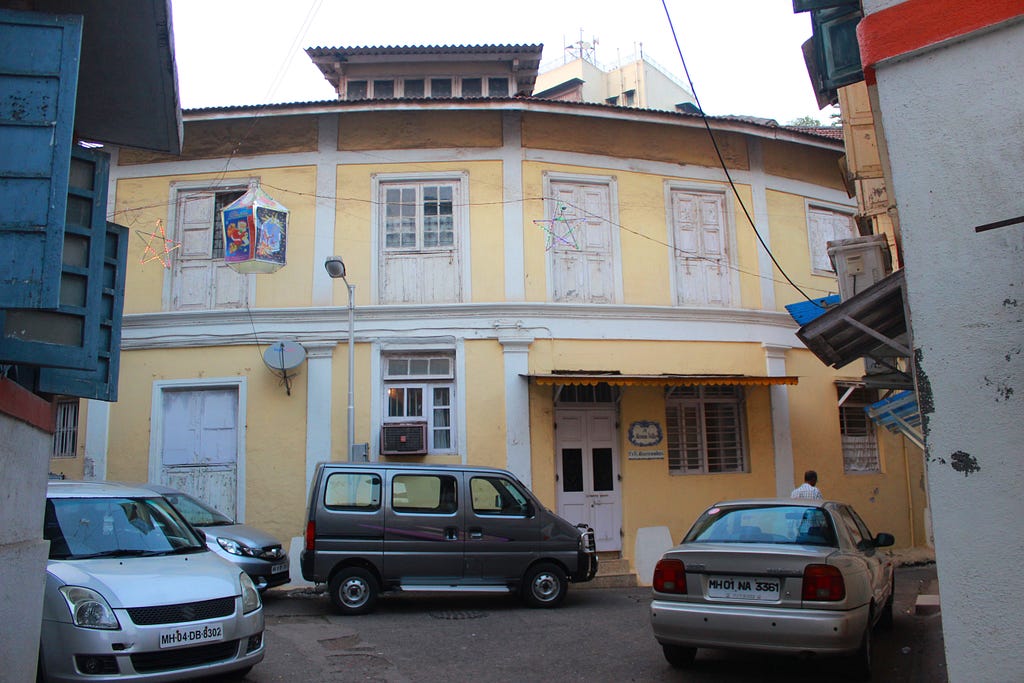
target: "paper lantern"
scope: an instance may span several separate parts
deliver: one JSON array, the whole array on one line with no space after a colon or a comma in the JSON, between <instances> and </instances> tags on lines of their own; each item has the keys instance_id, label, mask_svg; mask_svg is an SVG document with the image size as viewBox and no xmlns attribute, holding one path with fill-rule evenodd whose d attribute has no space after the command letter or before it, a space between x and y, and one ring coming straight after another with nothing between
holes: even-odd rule
<instances>
[{"instance_id":1,"label":"paper lantern","mask_svg":"<svg viewBox=\"0 0 1024 683\"><path fill-rule=\"evenodd\" d=\"M240 273L273 273L286 264L288 209L269 196L257 186L253 186L243 195L223 209L224 259L231 268Z\"/></svg>"}]
</instances>

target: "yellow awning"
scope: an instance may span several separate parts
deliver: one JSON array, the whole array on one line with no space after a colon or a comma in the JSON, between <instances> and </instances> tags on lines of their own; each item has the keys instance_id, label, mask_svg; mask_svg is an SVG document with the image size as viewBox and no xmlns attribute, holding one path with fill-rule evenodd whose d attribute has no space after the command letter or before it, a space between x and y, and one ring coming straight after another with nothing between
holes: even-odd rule
<instances>
[{"instance_id":1,"label":"yellow awning","mask_svg":"<svg viewBox=\"0 0 1024 683\"><path fill-rule=\"evenodd\" d=\"M794 376L760 376L738 375L649 374L593 373L555 373L553 374L535 374L523 375L539 385L595 385L603 382L612 385L669 386L712 385L734 385L747 386L770 385L796 385L799 379Z\"/></svg>"}]
</instances>

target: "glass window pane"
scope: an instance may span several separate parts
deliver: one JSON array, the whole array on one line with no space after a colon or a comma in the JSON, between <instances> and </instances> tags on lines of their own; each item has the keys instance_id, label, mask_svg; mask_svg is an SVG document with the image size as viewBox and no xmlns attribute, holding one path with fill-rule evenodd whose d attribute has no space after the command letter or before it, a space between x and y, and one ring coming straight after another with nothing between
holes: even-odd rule
<instances>
[{"instance_id":1,"label":"glass window pane","mask_svg":"<svg viewBox=\"0 0 1024 683\"><path fill-rule=\"evenodd\" d=\"M95 173L95 164L87 160L73 157L70 162L69 187L87 191L91 191L94 189Z\"/></svg>"},{"instance_id":2,"label":"glass window pane","mask_svg":"<svg viewBox=\"0 0 1024 683\"><path fill-rule=\"evenodd\" d=\"M392 492L394 509L401 512L418 513L449 514L457 511L457 490L455 477L430 475L396 475L393 480Z\"/></svg>"},{"instance_id":3,"label":"glass window pane","mask_svg":"<svg viewBox=\"0 0 1024 683\"><path fill-rule=\"evenodd\" d=\"M462 78L462 97L482 97L482 78Z\"/></svg>"},{"instance_id":4,"label":"glass window pane","mask_svg":"<svg viewBox=\"0 0 1024 683\"><path fill-rule=\"evenodd\" d=\"M562 490L565 492L583 492L583 456L582 449L574 448L562 449Z\"/></svg>"},{"instance_id":5,"label":"glass window pane","mask_svg":"<svg viewBox=\"0 0 1024 683\"><path fill-rule=\"evenodd\" d=\"M450 97L452 94L452 82L450 78L431 78L431 91L430 96L435 98L444 97Z\"/></svg>"},{"instance_id":6,"label":"glass window pane","mask_svg":"<svg viewBox=\"0 0 1024 683\"><path fill-rule=\"evenodd\" d=\"M394 96L394 80L374 80L373 84L374 90L374 98L380 99L391 98Z\"/></svg>"},{"instance_id":7,"label":"glass window pane","mask_svg":"<svg viewBox=\"0 0 1024 683\"><path fill-rule=\"evenodd\" d=\"M389 358L387 361L387 371L389 376L405 376L409 374L409 359L405 358Z\"/></svg>"},{"instance_id":8,"label":"glass window pane","mask_svg":"<svg viewBox=\"0 0 1024 683\"><path fill-rule=\"evenodd\" d=\"M404 388L398 387L389 387L387 391L388 409L387 413L389 417L401 417L405 416L405 392Z\"/></svg>"},{"instance_id":9,"label":"glass window pane","mask_svg":"<svg viewBox=\"0 0 1024 683\"><path fill-rule=\"evenodd\" d=\"M611 448L597 448L592 450L593 482L593 491L610 491L614 490L613 456Z\"/></svg>"},{"instance_id":10,"label":"glass window pane","mask_svg":"<svg viewBox=\"0 0 1024 683\"><path fill-rule=\"evenodd\" d=\"M381 480L378 475L370 473L338 473L330 475L326 483L324 504L327 508L335 509L361 510L365 511L379 509L381 500Z\"/></svg>"},{"instance_id":11,"label":"glass window pane","mask_svg":"<svg viewBox=\"0 0 1024 683\"><path fill-rule=\"evenodd\" d=\"M429 361L429 369L428 373L433 376L451 376L450 359L446 358L431 358Z\"/></svg>"},{"instance_id":12,"label":"glass window pane","mask_svg":"<svg viewBox=\"0 0 1024 683\"><path fill-rule=\"evenodd\" d=\"M451 405L450 396L450 387L435 387L433 390L433 405L436 407L448 407Z\"/></svg>"},{"instance_id":13,"label":"glass window pane","mask_svg":"<svg viewBox=\"0 0 1024 683\"><path fill-rule=\"evenodd\" d=\"M406 402L406 416L415 416L420 417L424 416L423 405L423 392L422 388L416 387L411 387L406 390L407 401Z\"/></svg>"},{"instance_id":14,"label":"glass window pane","mask_svg":"<svg viewBox=\"0 0 1024 683\"><path fill-rule=\"evenodd\" d=\"M429 363L429 359L420 357L421 358L413 358L409 359L410 367L410 374L418 376L426 375L428 373Z\"/></svg>"},{"instance_id":15,"label":"glass window pane","mask_svg":"<svg viewBox=\"0 0 1024 683\"><path fill-rule=\"evenodd\" d=\"M507 78L488 78L488 95L491 97L507 97L509 93L509 83Z\"/></svg>"},{"instance_id":16,"label":"glass window pane","mask_svg":"<svg viewBox=\"0 0 1024 683\"><path fill-rule=\"evenodd\" d=\"M404 97L423 97L425 90L425 84L423 79L405 79L404 84Z\"/></svg>"},{"instance_id":17,"label":"glass window pane","mask_svg":"<svg viewBox=\"0 0 1024 683\"><path fill-rule=\"evenodd\" d=\"M367 81L363 80L359 80L355 81L348 81L347 86L347 95L346 99L350 100L365 99L367 96Z\"/></svg>"}]
</instances>

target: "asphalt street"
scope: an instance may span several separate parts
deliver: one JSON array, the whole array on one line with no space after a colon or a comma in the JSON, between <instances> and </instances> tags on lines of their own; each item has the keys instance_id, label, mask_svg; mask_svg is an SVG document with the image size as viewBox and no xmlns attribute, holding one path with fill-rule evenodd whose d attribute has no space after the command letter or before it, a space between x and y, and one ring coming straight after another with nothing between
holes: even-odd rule
<instances>
[{"instance_id":1,"label":"asphalt street","mask_svg":"<svg viewBox=\"0 0 1024 683\"><path fill-rule=\"evenodd\" d=\"M678 671L669 667L651 633L649 618L650 588L583 589L574 587L562 607L551 610L528 609L514 596L384 596L374 613L356 617L336 616L326 596L308 588L288 590L287 586L265 594L267 657L244 679L252 683L299 681L305 683L374 682L635 681L729 682L734 681L829 681L846 679L848 666L840 659L808 659L701 650L692 670ZM943 683L947 681L939 613L918 614L914 607L918 594L933 590L936 568L932 565L898 568L895 627L876 633L873 680L919 683Z\"/></svg>"}]
</instances>

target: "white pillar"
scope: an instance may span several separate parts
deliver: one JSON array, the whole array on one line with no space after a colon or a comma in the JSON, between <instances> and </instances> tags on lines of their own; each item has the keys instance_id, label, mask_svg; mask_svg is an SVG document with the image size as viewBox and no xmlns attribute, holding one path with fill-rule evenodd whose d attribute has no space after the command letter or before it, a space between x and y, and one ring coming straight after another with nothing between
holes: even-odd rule
<instances>
[{"instance_id":1,"label":"white pillar","mask_svg":"<svg viewBox=\"0 0 1024 683\"><path fill-rule=\"evenodd\" d=\"M337 345L334 341L323 343L307 343L303 345L307 354L306 368L307 374L306 474L305 479L308 493L317 462L332 460L332 441L331 437L333 352Z\"/></svg>"},{"instance_id":2,"label":"white pillar","mask_svg":"<svg viewBox=\"0 0 1024 683\"><path fill-rule=\"evenodd\" d=\"M325 276L321 265L330 256L335 253L336 201L317 200L315 203L313 247L314 246L312 277L312 301L314 306L331 306L334 281L330 278ZM316 198L328 198L337 196L338 127L339 121L337 115L324 115L319 117L318 151L319 153L316 174Z\"/></svg>"},{"instance_id":3,"label":"white pillar","mask_svg":"<svg viewBox=\"0 0 1024 683\"><path fill-rule=\"evenodd\" d=\"M105 481L107 477L107 457L109 438L109 429L110 403L105 401L93 400L87 400L84 463L83 480Z\"/></svg>"},{"instance_id":4,"label":"white pillar","mask_svg":"<svg viewBox=\"0 0 1024 683\"><path fill-rule=\"evenodd\" d=\"M523 188L523 178L522 173L523 155L521 135L521 112L507 112L502 117L503 145L501 153L503 180L504 267L505 279L505 301L525 301L525 291L524 232L523 227L524 215L522 198Z\"/></svg>"},{"instance_id":5,"label":"white pillar","mask_svg":"<svg viewBox=\"0 0 1024 683\"><path fill-rule=\"evenodd\" d=\"M763 151L761 141L750 138L747 145L750 170L752 201L752 214L758 234L769 248L771 243L767 201L767 185L763 162ZM775 274L774 266L769 252L758 244L758 270L760 279L761 305L764 310L771 311L776 309L774 280ZM736 216L736 223L741 226L748 221L742 213ZM748 225L739 230L749 229Z\"/></svg>"},{"instance_id":6,"label":"white pillar","mask_svg":"<svg viewBox=\"0 0 1024 683\"><path fill-rule=\"evenodd\" d=\"M780 497L788 497L793 488L794 478L794 466L788 388L784 385L771 385L770 396L773 442L775 461L776 495ZM784 347L762 344L765 351L767 375L772 377L787 376L785 354L789 347Z\"/></svg>"},{"instance_id":7,"label":"white pillar","mask_svg":"<svg viewBox=\"0 0 1024 683\"><path fill-rule=\"evenodd\" d=\"M506 447L507 469L517 476L526 486L532 487L531 449L530 444L529 393L528 378L521 376L528 373L529 348L535 339L531 336L526 336L514 330L498 336L503 348L506 415Z\"/></svg>"}]
</instances>

